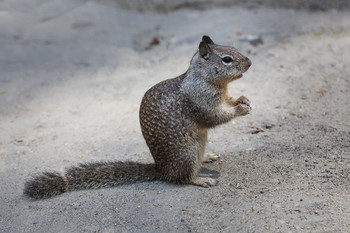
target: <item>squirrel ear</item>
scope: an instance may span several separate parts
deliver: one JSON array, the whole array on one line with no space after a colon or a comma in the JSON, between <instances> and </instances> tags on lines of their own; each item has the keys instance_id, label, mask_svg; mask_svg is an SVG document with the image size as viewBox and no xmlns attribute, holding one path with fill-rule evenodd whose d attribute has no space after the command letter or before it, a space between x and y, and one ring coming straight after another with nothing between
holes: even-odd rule
<instances>
[{"instance_id":1,"label":"squirrel ear","mask_svg":"<svg viewBox=\"0 0 350 233\"><path fill-rule=\"evenodd\" d=\"M206 43L202 41L201 43L200 41L199 48L199 53L200 57L201 57L206 60L208 60L209 56L211 52L211 49L209 47Z\"/></svg>"},{"instance_id":2,"label":"squirrel ear","mask_svg":"<svg viewBox=\"0 0 350 233\"><path fill-rule=\"evenodd\" d=\"M206 35L205 34L202 38L202 41L206 43L207 44L214 44L214 43L210 37Z\"/></svg>"}]
</instances>

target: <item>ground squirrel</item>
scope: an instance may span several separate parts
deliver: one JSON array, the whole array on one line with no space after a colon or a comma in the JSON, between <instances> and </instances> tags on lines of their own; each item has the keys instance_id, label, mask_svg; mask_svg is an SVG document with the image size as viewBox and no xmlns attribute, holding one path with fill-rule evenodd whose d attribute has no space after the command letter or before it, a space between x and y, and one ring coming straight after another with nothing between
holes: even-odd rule
<instances>
[{"instance_id":1,"label":"ground squirrel","mask_svg":"<svg viewBox=\"0 0 350 233\"><path fill-rule=\"evenodd\" d=\"M40 199L52 197L68 191L109 187L140 181L147 181L160 180L178 184L191 184L206 187L216 185L217 180L209 177L199 177L198 173L202 163L211 159L216 160L215 156L205 156L204 153L207 140L207 133L208 129L227 122L236 117L245 115L250 112L250 102L244 95L236 99L228 95L227 87L228 83L241 77L244 72L251 66L251 61L240 53L233 47L217 45L207 36L203 36L197 52L193 56L188 70L178 77L160 82L147 91L142 100L139 113L141 127L143 135L154 159L155 164L143 164L132 162L98 162L86 163L69 169L63 174L52 172L46 172L27 181L24 188L24 194L34 199Z\"/></svg>"}]
</instances>

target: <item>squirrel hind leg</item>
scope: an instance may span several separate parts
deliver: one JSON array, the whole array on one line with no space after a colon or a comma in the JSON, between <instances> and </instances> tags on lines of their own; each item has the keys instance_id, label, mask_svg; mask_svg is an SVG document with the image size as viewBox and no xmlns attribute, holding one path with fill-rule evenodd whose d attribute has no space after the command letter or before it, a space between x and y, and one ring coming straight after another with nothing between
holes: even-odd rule
<instances>
[{"instance_id":1,"label":"squirrel hind leg","mask_svg":"<svg viewBox=\"0 0 350 233\"><path fill-rule=\"evenodd\" d=\"M165 181L177 184L190 184L199 186L204 187L208 187L217 185L218 181L216 179L208 177L202 177L198 176L200 171L201 166L201 162L193 152L188 152L187 154L182 151L181 156L172 156L173 158L177 158L177 161L168 162L164 164L159 164L158 169L162 175L163 179Z\"/></svg>"},{"instance_id":2,"label":"squirrel hind leg","mask_svg":"<svg viewBox=\"0 0 350 233\"><path fill-rule=\"evenodd\" d=\"M169 160L156 164L157 169L160 175L160 179L167 182L177 184L191 184L193 178L197 176L201 167L201 162L197 156L192 151L188 150L180 150L182 151L177 151L170 156L168 156L168 160L170 158L170 162Z\"/></svg>"}]
</instances>

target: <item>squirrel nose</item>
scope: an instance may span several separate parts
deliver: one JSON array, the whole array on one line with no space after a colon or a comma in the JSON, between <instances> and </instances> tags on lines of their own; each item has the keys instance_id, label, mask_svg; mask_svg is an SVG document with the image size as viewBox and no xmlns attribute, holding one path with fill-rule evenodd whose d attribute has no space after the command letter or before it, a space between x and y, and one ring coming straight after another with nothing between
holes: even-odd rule
<instances>
[{"instance_id":1,"label":"squirrel nose","mask_svg":"<svg viewBox=\"0 0 350 233\"><path fill-rule=\"evenodd\" d=\"M246 57L247 66L249 67L253 64L252 63L250 59Z\"/></svg>"}]
</instances>

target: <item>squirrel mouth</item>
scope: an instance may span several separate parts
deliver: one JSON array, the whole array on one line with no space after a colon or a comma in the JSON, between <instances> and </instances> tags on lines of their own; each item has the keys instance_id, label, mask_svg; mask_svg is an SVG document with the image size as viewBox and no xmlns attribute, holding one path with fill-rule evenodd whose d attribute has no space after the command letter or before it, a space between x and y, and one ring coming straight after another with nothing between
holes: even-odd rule
<instances>
[{"instance_id":1,"label":"squirrel mouth","mask_svg":"<svg viewBox=\"0 0 350 233\"><path fill-rule=\"evenodd\" d=\"M230 82L241 78L243 75L244 74L242 74L235 76L231 76L230 78Z\"/></svg>"}]
</instances>

